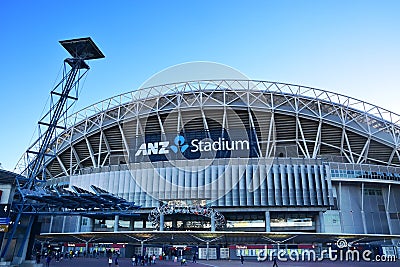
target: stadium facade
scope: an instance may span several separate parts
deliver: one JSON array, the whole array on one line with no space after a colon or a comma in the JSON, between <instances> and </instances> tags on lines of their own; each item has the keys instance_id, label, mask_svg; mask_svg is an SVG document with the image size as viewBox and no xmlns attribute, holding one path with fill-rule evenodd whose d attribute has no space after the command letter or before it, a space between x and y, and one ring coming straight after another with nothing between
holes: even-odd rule
<instances>
[{"instance_id":1,"label":"stadium facade","mask_svg":"<svg viewBox=\"0 0 400 267\"><path fill-rule=\"evenodd\" d=\"M47 176L47 186L67 189L80 188L91 192L92 185L142 206L137 217L41 217L41 234L56 233L172 231L299 233L319 233L337 236L347 234L400 236L400 116L377 106L346 96L318 89L282 83L250 80L200 80L154 86L113 97L86 108L68 119L69 126L53 143L49 150L56 155L48 161L43 175ZM244 245L239 239L227 246ZM391 245L396 246L396 239L388 240Z\"/></svg>"}]
</instances>

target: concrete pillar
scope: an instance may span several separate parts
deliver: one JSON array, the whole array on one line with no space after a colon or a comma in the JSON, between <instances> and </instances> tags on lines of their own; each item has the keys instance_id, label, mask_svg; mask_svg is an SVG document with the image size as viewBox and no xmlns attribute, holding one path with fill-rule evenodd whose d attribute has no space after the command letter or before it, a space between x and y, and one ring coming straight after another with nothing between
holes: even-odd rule
<instances>
[{"instance_id":1,"label":"concrete pillar","mask_svg":"<svg viewBox=\"0 0 400 267\"><path fill-rule=\"evenodd\" d=\"M342 182L339 182L339 199L338 203L339 207L339 214L340 220L341 230L342 234L344 231L344 227L343 222L344 222L343 218L342 207Z\"/></svg>"},{"instance_id":2,"label":"concrete pillar","mask_svg":"<svg viewBox=\"0 0 400 267\"><path fill-rule=\"evenodd\" d=\"M212 214L211 219L211 232L215 232L216 230L216 224L214 214Z\"/></svg>"},{"instance_id":3,"label":"concrete pillar","mask_svg":"<svg viewBox=\"0 0 400 267\"><path fill-rule=\"evenodd\" d=\"M390 203L391 186L389 183L388 188L387 197L386 202L384 197L383 196L384 200L385 211L386 213L387 221L390 235L394 234L393 233L391 220L389 211Z\"/></svg>"},{"instance_id":4,"label":"concrete pillar","mask_svg":"<svg viewBox=\"0 0 400 267\"><path fill-rule=\"evenodd\" d=\"M89 220L88 220L90 224L90 229L92 230L89 230L93 232L94 231L95 219L93 218L89 218Z\"/></svg>"},{"instance_id":5,"label":"concrete pillar","mask_svg":"<svg viewBox=\"0 0 400 267\"><path fill-rule=\"evenodd\" d=\"M265 211L265 231L267 232L271 232L270 219L270 211Z\"/></svg>"},{"instance_id":6,"label":"concrete pillar","mask_svg":"<svg viewBox=\"0 0 400 267\"><path fill-rule=\"evenodd\" d=\"M55 217L51 216L50 221L49 229L49 233L53 232L52 231L53 222L54 218Z\"/></svg>"},{"instance_id":7,"label":"concrete pillar","mask_svg":"<svg viewBox=\"0 0 400 267\"><path fill-rule=\"evenodd\" d=\"M77 223L76 232L80 232L81 231L82 217L83 216L78 216L78 218L76 219L78 219Z\"/></svg>"},{"instance_id":8,"label":"concrete pillar","mask_svg":"<svg viewBox=\"0 0 400 267\"><path fill-rule=\"evenodd\" d=\"M206 257L207 262L209 259L209 242L205 243L207 244Z\"/></svg>"},{"instance_id":9,"label":"concrete pillar","mask_svg":"<svg viewBox=\"0 0 400 267\"><path fill-rule=\"evenodd\" d=\"M319 229L318 229L320 233L324 233L325 231L324 216L324 214L321 210L318 215L319 225Z\"/></svg>"},{"instance_id":10,"label":"concrete pillar","mask_svg":"<svg viewBox=\"0 0 400 267\"><path fill-rule=\"evenodd\" d=\"M66 216L63 216L62 229L62 231L60 232L65 233L65 228L66 220Z\"/></svg>"},{"instance_id":11,"label":"concrete pillar","mask_svg":"<svg viewBox=\"0 0 400 267\"><path fill-rule=\"evenodd\" d=\"M119 215L115 215L114 224L114 232L117 232L118 231L119 219Z\"/></svg>"},{"instance_id":12,"label":"concrete pillar","mask_svg":"<svg viewBox=\"0 0 400 267\"><path fill-rule=\"evenodd\" d=\"M135 228L135 221L136 220L132 219L130 221L130 230L134 230Z\"/></svg>"},{"instance_id":13,"label":"concrete pillar","mask_svg":"<svg viewBox=\"0 0 400 267\"><path fill-rule=\"evenodd\" d=\"M159 227L159 231L164 231L164 214L162 213L160 213L160 220Z\"/></svg>"},{"instance_id":14,"label":"concrete pillar","mask_svg":"<svg viewBox=\"0 0 400 267\"><path fill-rule=\"evenodd\" d=\"M30 216L19 220L20 224L24 229L22 236L17 237L15 249L13 253L12 260L12 265L9 266L20 266L25 259L29 242L28 241L34 221L35 221L34 216Z\"/></svg>"},{"instance_id":15,"label":"concrete pillar","mask_svg":"<svg viewBox=\"0 0 400 267\"><path fill-rule=\"evenodd\" d=\"M367 228L365 214L364 210L361 210L361 215L363 227L363 233L366 234L367 234Z\"/></svg>"},{"instance_id":16,"label":"concrete pillar","mask_svg":"<svg viewBox=\"0 0 400 267\"><path fill-rule=\"evenodd\" d=\"M17 257L18 256L23 258L24 255L26 255L27 248L28 246L28 242L29 238L35 218L34 216L30 216L28 220L27 218L27 223L26 228L23 235L22 243L20 246Z\"/></svg>"},{"instance_id":17,"label":"concrete pillar","mask_svg":"<svg viewBox=\"0 0 400 267\"><path fill-rule=\"evenodd\" d=\"M364 234L367 234L367 228L365 215L364 208L364 183L362 183L361 186L361 215L362 219L363 227Z\"/></svg>"}]
</instances>

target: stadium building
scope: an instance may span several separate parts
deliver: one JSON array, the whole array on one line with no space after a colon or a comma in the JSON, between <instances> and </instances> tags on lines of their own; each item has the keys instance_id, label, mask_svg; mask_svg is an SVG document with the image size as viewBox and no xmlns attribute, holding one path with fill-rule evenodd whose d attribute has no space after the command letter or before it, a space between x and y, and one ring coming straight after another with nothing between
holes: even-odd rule
<instances>
[{"instance_id":1,"label":"stadium building","mask_svg":"<svg viewBox=\"0 0 400 267\"><path fill-rule=\"evenodd\" d=\"M373 249L396 249L400 235L400 133L399 115L363 101L328 91L296 85L254 80L197 80L158 85L119 95L95 104L75 114L68 119L69 127L56 138L49 149L57 156L48 160L44 173L47 178L47 186L77 194L110 193L141 206L135 216L48 216L40 218L41 226L39 240L57 240L72 249L83 242L88 250L100 249L101 243L114 243L114 247L123 249L126 254L145 252L159 255L163 248L167 255L173 250L194 246L199 257L234 258L244 252L246 257L257 256L258 245L275 244L288 247L309 244L311 248L331 245L340 238L365 245L378 244ZM214 251L205 253L203 249L206 245Z\"/></svg>"}]
</instances>

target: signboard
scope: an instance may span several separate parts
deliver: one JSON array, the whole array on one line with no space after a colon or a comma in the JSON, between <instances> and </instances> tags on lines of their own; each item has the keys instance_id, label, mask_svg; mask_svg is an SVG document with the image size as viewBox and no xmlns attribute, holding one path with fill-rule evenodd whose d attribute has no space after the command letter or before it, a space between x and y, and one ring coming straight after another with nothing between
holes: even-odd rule
<instances>
[{"instance_id":1,"label":"signboard","mask_svg":"<svg viewBox=\"0 0 400 267\"><path fill-rule=\"evenodd\" d=\"M204 158L246 158L257 157L258 146L255 137L245 132L239 130L235 131L234 129L229 132L219 129L220 130L200 131L188 131L184 133L176 134L166 134L162 136L159 134L149 134L145 136L132 138L128 139L130 153L129 163L152 161L150 162L189 159L194 160Z\"/></svg>"},{"instance_id":2,"label":"signboard","mask_svg":"<svg viewBox=\"0 0 400 267\"><path fill-rule=\"evenodd\" d=\"M0 217L0 225L8 225L10 223L11 219L8 217Z\"/></svg>"}]
</instances>

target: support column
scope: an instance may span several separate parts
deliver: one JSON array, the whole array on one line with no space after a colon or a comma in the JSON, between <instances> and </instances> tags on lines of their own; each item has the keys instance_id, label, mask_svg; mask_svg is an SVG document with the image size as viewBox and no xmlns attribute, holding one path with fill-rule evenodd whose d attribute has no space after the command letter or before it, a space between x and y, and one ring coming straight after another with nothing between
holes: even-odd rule
<instances>
[{"instance_id":1,"label":"support column","mask_svg":"<svg viewBox=\"0 0 400 267\"><path fill-rule=\"evenodd\" d=\"M0 260L2 261L6 254L17 229L17 227L20 222L21 217L21 213L18 213L11 230L8 235L7 241L5 245L1 251Z\"/></svg>"},{"instance_id":2,"label":"support column","mask_svg":"<svg viewBox=\"0 0 400 267\"><path fill-rule=\"evenodd\" d=\"M23 255L26 255L27 250L28 246L28 242L30 234L31 234L32 226L35 220L35 217L33 216L28 217L30 218L26 218L27 222L23 236L22 240L20 240L20 245L17 255L17 257L14 257L13 262L16 263L21 263L23 262L20 262L24 260ZM14 261L17 259L17 262Z\"/></svg>"},{"instance_id":3,"label":"support column","mask_svg":"<svg viewBox=\"0 0 400 267\"><path fill-rule=\"evenodd\" d=\"M133 219L132 218L130 223L131 225L130 229L131 228L130 230L133 231L135 230L135 220Z\"/></svg>"},{"instance_id":4,"label":"support column","mask_svg":"<svg viewBox=\"0 0 400 267\"><path fill-rule=\"evenodd\" d=\"M63 216L62 231L60 232L65 233L65 226L66 220L66 216Z\"/></svg>"},{"instance_id":5,"label":"support column","mask_svg":"<svg viewBox=\"0 0 400 267\"><path fill-rule=\"evenodd\" d=\"M51 216L50 221L49 229L49 233L53 232L52 231L53 222L54 218L55 217Z\"/></svg>"},{"instance_id":6,"label":"support column","mask_svg":"<svg viewBox=\"0 0 400 267\"><path fill-rule=\"evenodd\" d=\"M341 229L341 233L344 233L343 217L342 210L342 182L339 182L339 199L338 203L339 207L338 206L339 211L340 223Z\"/></svg>"},{"instance_id":7,"label":"support column","mask_svg":"<svg viewBox=\"0 0 400 267\"><path fill-rule=\"evenodd\" d=\"M209 242L205 243L207 244L206 257L207 262L209 259Z\"/></svg>"},{"instance_id":8,"label":"support column","mask_svg":"<svg viewBox=\"0 0 400 267\"><path fill-rule=\"evenodd\" d=\"M392 235L393 234L391 220L389 211L391 188L391 184L388 185L388 190L386 202L384 199L385 209L385 211L387 219L388 226L390 235Z\"/></svg>"},{"instance_id":9,"label":"support column","mask_svg":"<svg viewBox=\"0 0 400 267\"><path fill-rule=\"evenodd\" d=\"M114 232L117 232L118 231L119 219L119 215L115 215L114 224Z\"/></svg>"},{"instance_id":10,"label":"support column","mask_svg":"<svg viewBox=\"0 0 400 267\"><path fill-rule=\"evenodd\" d=\"M83 216L78 216L78 220L76 230L76 232L80 232L81 231L82 217Z\"/></svg>"},{"instance_id":11,"label":"support column","mask_svg":"<svg viewBox=\"0 0 400 267\"><path fill-rule=\"evenodd\" d=\"M90 224L90 226L89 226L91 230L89 230L93 232L94 231L95 219L93 218L89 218L88 221Z\"/></svg>"},{"instance_id":12,"label":"support column","mask_svg":"<svg viewBox=\"0 0 400 267\"><path fill-rule=\"evenodd\" d=\"M271 232L270 219L270 211L265 211L265 231L267 232Z\"/></svg>"},{"instance_id":13,"label":"support column","mask_svg":"<svg viewBox=\"0 0 400 267\"><path fill-rule=\"evenodd\" d=\"M141 241L141 256L144 256L144 241Z\"/></svg>"},{"instance_id":14,"label":"support column","mask_svg":"<svg viewBox=\"0 0 400 267\"><path fill-rule=\"evenodd\" d=\"M318 215L319 224L320 228L319 226L319 231L320 233L324 233L325 231L324 216L324 214L321 210Z\"/></svg>"},{"instance_id":15,"label":"support column","mask_svg":"<svg viewBox=\"0 0 400 267\"><path fill-rule=\"evenodd\" d=\"M214 214L212 214L211 219L211 232L215 232L216 230L216 224Z\"/></svg>"},{"instance_id":16,"label":"support column","mask_svg":"<svg viewBox=\"0 0 400 267\"><path fill-rule=\"evenodd\" d=\"M361 215L362 219L363 227L364 234L367 234L367 228L365 216L364 207L364 183L362 183L361 186Z\"/></svg>"},{"instance_id":17,"label":"support column","mask_svg":"<svg viewBox=\"0 0 400 267\"><path fill-rule=\"evenodd\" d=\"M160 220L159 227L159 231L164 231L164 214L162 213L160 213Z\"/></svg>"}]
</instances>

